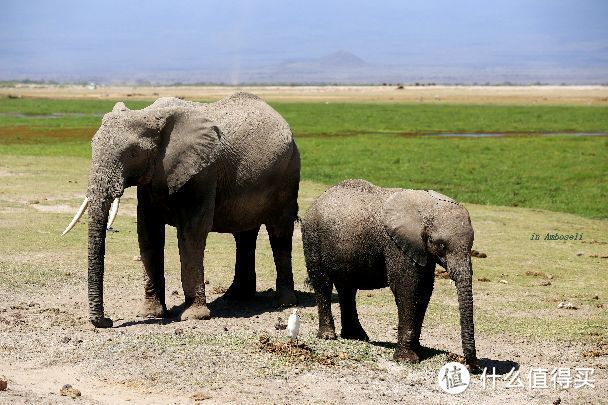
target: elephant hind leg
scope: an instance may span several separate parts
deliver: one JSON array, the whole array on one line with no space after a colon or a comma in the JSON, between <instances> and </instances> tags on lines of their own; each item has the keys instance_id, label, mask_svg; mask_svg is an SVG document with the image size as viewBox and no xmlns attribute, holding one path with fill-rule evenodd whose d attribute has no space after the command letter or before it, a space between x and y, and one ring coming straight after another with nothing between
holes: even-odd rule
<instances>
[{"instance_id":1,"label":"elephant hind leg","mask_svg":"<svg viewBox=\"0 0 608 405\"><path fill-rule=\"evenodd\" d=\"M333 287L333 283L329 276L328 270L323 267L321 256L315 244L304 238L305 258L307 270L310 282L313 288L318 311L319 327L317 337L324 339L336 339L335 326L333 316L331 310L331 298Z\"/></svg>"},{"instance_id":2,"label":"elephant hind leg","mask_svg":"<svg viewBox=\"0 0 608 405\"><path fill-rule=\"evenodd\" d=\"M236 254L235 275L232 284L222 298L230 300L238 300L242 301L251 299L255 296L256 290L255 255L257 237L260 227L258 226L251 230L234 233L236 245Z\"/></svg>"},{"instance_id":3,"label":"elephant hind leg","mask_svg":"<svg viewBox=\"0 0 608 405\"><path fill-rule=\"evenodd\" d=\"M356 295L357 289L353 287L335 285L338 293L340 306L342 328L341 333L341 337L345 339L353 339L357 340L368 341L369 338L359 321L356 305Z\"/></svg>"},{"instance_id":4,"label":"elephant hind leg","mask_svg":"<svg viewBox=\"0 0 608 405\"><path fill-rule=\"evenodd\" d=\"M295 294L292 267L292 242L294 226L293 221L288 221L282 225L266 224L277 273L276 282L276 299L277 305L282 307L289 306L297 305L297 298Z\"/></svg>"},{"instance_id":5,"label":"elephant hind leg","mask_svg":"<svg viewBox=\"0 0 608 405\"><path fill-rule=\"evenodd\" d=\"M180 316L180 320L205 319L210 319L210 312L207 306L204 279L204 252L207 235L211 226L189 229L187 225L180 224L177 229L178 243L179 252L180 252L182 286L184 291L186 309Z\"/></svg>"}]
</instances>

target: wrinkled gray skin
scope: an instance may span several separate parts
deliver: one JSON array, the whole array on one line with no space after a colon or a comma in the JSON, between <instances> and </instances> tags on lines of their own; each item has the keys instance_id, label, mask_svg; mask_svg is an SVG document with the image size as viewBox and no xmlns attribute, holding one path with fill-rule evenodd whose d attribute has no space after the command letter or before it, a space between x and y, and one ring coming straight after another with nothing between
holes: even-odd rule
<instances>
[{"instance_id":1,"label":"wrinkled gray skin","mask_svg":"<svg viewBox=\"0 0 608 405\"><path fill-rule=\"evenodd\" d=\"M98 327L109 327L113 322L104 316L103 291L105 232L110 206L114 198L121 196L126 187L137 186L137 227L141 258L145 269L145 297L140 316L157 317L166 315L164 266L165 223L176 227L181 265L181 276L186 306L181 319L205 319L210 317L205 295L203 258L207 234L211 231L234 234L237 246L235 278L225 297L235 299L250 299L256 292L255 253L257 233L262 223L267 228L277 270L276 297L279 305L292 305L296 303L291 265L292 234L298 208L297 203L300 166L299 154L287 123L278 113L256 96L245 93L238 93L209 105L172 98L161 98L146 109L132 111L119 102L110 113L106 114L92 142L93 157L87 194L90 200L89 223L88 291L91 322Z\"/></svg>"},{"instance_id":2,"label":"wrinkled gray skin","mask_svg":"<svg viewBox=\"0 0 608 405\"><path fill-rule=\"evenodd\" d=\"M357 290L377 289L389 286L393 292L398 309L398 340L394 358L411 362L420 361L420 332L434 282L434 271L436 262L446 269L457 288L460 315L462 346L468 367L476 368L476 353L474 337L471 251L474 235L468 212L462 205L434 191L379 188L364 180L348 180L330 188L315 201L302 220L303 244L309 278L315 292L319 317L318 338L336 339L334 322L331 311L331 295L334 284L339 297L342 327L341 338L369 340L358 319L355 298Z\"/></svg>"}]
</instances>

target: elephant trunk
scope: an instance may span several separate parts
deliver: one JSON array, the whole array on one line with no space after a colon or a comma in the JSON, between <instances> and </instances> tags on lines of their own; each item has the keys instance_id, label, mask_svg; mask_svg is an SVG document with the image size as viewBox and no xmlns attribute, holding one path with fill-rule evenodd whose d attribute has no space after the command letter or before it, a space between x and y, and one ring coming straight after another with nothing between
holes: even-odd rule
<instances>
[{"instance_id":1,"label":"elephant trunk","mask_svg":"<svg viewBox=\"0 0 608 405\"><path fill-rule=\"evenodd\" d=\"M112 326L112 320L104 317L103 292L105 245L106 232L110 209L113 200L121 196L124 191L125 179L122 173L122 167L116 162L104 162L105 166L99 163L101 159L96 154L94 149L93 162L87 195L90 201L89 210L88 243L88 292L90 320L94 326L103 328Z\"/></svg>"},{"instance_id":2,"label":"elephant trunk","mask_svg":"<svg viewBox=\"0 0 608 405\"><path fill-rule=\"evenodd\" d=\"M450 267L452 268L450 272L456 286L459 306L462 346L466 364L475 367L477 362L474 332L473 307L472 280L472 270L470 257L456 261L458 263Z\"/></svg>"},{"instance_id":3,"label":"elephant trunk","mask_svg":"<svg viewBox=\"0 0 608 405\"><path fill-rule=\"evenodd\" d=\"M95 327L107 327L112 326L112 321L104 317L103 294L104 261L105 253L105 245L106 229L109 213L110 205L113 199L103 199L90 205L89 212L88 241L88 295L90 320Z\"/></svg>"}]
</instances>

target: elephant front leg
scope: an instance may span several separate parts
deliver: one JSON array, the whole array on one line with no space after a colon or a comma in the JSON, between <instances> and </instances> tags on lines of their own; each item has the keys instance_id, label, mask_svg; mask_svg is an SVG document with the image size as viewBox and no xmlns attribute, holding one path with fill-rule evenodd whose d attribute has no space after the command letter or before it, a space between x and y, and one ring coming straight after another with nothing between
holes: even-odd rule
<instances>
[{"instance_id":1,"label":"elephant front leg","mask_svg":"<svg viewBox=\"0 0 608 405\"><path fill-rule=\"evenodd\" d=\"M256 290L255 255L257 236L260 228L259 226L251 230L242 232L238 232L234 234L236 245L236 253L235 276L232 284L222 298L230 300L247 300L251 299L255 296Z\"/></svg>"},{"instance_id":2,"label":"elephant front leg","mask_svg":"<svg viewBox=\"0 0 608 405\"><path fill-rule=\"evenodd\" d=\"M292 267L292 241L294 226L293 221L288 224L279 226L266 224L277 273L276 284L276 301L277 305L282 307L289 306L297 305L297 298L295 294Z\"/></svg>"},{"instance_id":3,"label":"elephant front leg","mask_svg":"<svg viewBox=\"0 0 608 405\"><path fill-rule=\"evenodd\" d=\"M178 243L181 265L181 275L182 285L184 292L186 309L180 316L180 320L205 319L210 319L210 312L207 306L206 300L204 278L204 266L203 264L206 239L209 229L193 229L189 227L178 226Z\"/></svg>"},{"instance_id":4,"label":"elephant front leg","mask_svg":"<svg viewBox=\"0 0 608 405\"><path fill-rule=\"evenodd\" d=\"M165 298L164 255L165 233L165 224L159 220L160 216L154 213L147 195L138 189L137 226L139 247L141 259L144 267L144 301L141 308L138 313L138 316L155 318L156 317L162 317L167 314Z\"/></svg>"},{"instance_id":5,"label":"elephant front leg","mask_svg":"<svg viewBox=\"0 0 608 405\"><path fill-rule=\"evenodd\" d=\"M419 300L417 306L415 315L416 315L414 330L415 332L414 338L412 344L414 350L419 354L422 347L420 344L420 339L421 331L424 319L433 290L434 286L434 277L435 263L427 265L420 279Z\"/></svg>"},{"instance_id":6,"label":"elephant front leg","mask_svg":"<svg viewBox=\"0 0 608 405\"><path fill-rule=\"evenodd\" d=\"M419 352L419 338L420 334L419 323L421 323L421 318L418 313L422 308L419 304L421 300L418 277L412 275L413 271L405 274L402 272L398 274L393 273L393 277L389 277L389 285L395 297L396 304L398 309L398 327L397 346L394 355L394 361L405 361L417 364L420 360Z\"/></svg>"}]
</instances>

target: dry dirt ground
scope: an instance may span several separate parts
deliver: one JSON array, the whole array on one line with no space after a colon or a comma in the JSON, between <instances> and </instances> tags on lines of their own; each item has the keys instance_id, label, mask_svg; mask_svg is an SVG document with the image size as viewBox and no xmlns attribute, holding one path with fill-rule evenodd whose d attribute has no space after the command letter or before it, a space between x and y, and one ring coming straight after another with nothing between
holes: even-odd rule
<instances>
[{"instance_id":1,"label":"dry dirt ground","mask_svg":"<svg viewBox=\"0 0 608 405\"><path fill-rule=\"evenodd\" d=\"M177 96L189 99L218 99L232 94L238 90L248 91L258 95L268 101L308 101L333 102L338 101L383 102L415 102L430 103L443 102L452 103L551 104L608 105L608 86L405 86L401 89L394 86L218 86L182 86L178 87L130 86L99 86L93 90L85 86L69 85L17 85L17 87L0 88L0 97L12 96L17 97L116 99L141 99L148 100L163 96Z\"/></svg>"},{"instance_id":2,"label":"dry dirt ground","mask_svg":"<svg viewBox=\"0 0 608 405\"><path fill-rule=\"evenodd\" d=\"M256 257L258 268L258 297L249 303L226 303L220 296L233 277L234 245L231 236L213 234L208 241L206 259L207 290L213 317L209 321L143 320L135 316L142 297L142 268L137 256L134 189L127 189L115 227L119 232L109 233L107 241L105 297L107 314L116 321L112 329L94 330L87 321L86 273L86 225L80 224L66 238L59 235L80 203L86 182L89 159L2 156L0 199L0 375L8 381L8 390L0 392L0 403L75 403L58 392L67 383L82 392L76 403L140 403L145 404L218 403L497 403L547 404L561 398L562 403L608 403L608 343L606 339L608 284L606 259L592 256L607 254L608 222L566 214L512 207L468 206L476 232L475 248L489 257L474 259L476 339L482 367L494 367L502 377L513 368L518 369L525 388L506 388L501 376L495 389L482 387L480 376L474 376L470 388L458 397L443 393L436 382L438 370L448 360L450 352L461 353L455 289L448 280L438 278L423 330L424 360L417 366L392 362L396 330L396 307L388 289L358 293L360 318L372 342L322 341L315 338L317 317L313 297L306 287L300 232L294 234L294 272L303 320L300 348L286 348L287 334L275 326L291 312L272 307L274 269L266 233L261 232ZM576 367L593 367L593 387L556 389L549 380L549 388L529 389L529 373L533 367L570 369L574 379ZM169 228L166 250L167 302L170 307L182 304L175 231ZM584 242L529 241L531 231L585 232ZM303 213L325 186L303 181L299 200ZM578 310L557 309L561 301L572 302ZM334 302L334 316L340 313Z\"/></svg>"}]
</instances>

